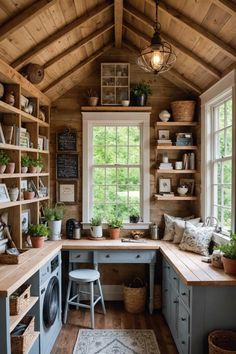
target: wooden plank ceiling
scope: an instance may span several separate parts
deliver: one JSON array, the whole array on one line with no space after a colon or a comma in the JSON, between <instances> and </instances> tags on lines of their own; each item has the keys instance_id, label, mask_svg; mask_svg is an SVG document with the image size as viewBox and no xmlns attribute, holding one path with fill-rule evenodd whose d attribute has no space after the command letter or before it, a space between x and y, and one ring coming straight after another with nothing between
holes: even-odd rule
<instances>
[{"instance_id":1,"label":"wooden plank ceiling","mask_svg":"<svg viewBox=\"0 0 236 354\"><path fill-rule=\"evenodd\" d=\"M92 71L97 58L113 46L118 48L127 47L136 53L142 48L149 43L153 33L152 25L155 18L155 0L150 0L0 0L0 57L19 71L26 64L30 62L42 65L45 70L45 77L38 87L52 99L56 99L84 78ZM170 72L163 74L165 78L182 85L190 91L199 94L212 85L234 67L236 62L236 0L160 0L159 11L159 18L162 28L161 32L163 40L167 41L173 46L177 56L176 64Z\"/></svg>"}]
</instances>

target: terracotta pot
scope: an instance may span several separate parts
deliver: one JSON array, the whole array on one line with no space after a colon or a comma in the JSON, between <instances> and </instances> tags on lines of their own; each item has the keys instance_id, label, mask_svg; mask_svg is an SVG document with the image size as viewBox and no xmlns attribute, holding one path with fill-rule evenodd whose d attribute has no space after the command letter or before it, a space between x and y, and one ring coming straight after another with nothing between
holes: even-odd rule
<instances>
[{"instance_id":1,"label":"terracotta pot","mask_svg":"<svg viewBox=\"0 0 236 354\"><path fill-rule=\"evenodd\" d=\"M97 106L98 102L98 97L89 97L88 100L89 105L92 106Z\"/></svg>"},{"instance_id":2,"label":"terracotta pot","mask_svg":"<svg viewBox=\"0 0 236 354\"><path fill-rule=\"evenodd\" d=\"M6 169L6 165L0 165L0 174L3 174L4 173Z\"/></svg>"},{"instance_id":3,"label":"terracotta pot","mask_svg":"<svg viewBox=\"0 0 236 354\"><path fill-rule=\"evenodd\" d=\"M15 170L15 162L11 162L7 164L6 169L6 173L11 174L13 174Z\"/></svg>"},{"instance_id":4,"label":"terracotta pot","mask_svg":"<svg viewBox=\"0 0 236 354\"><path fill-rule=\"evenodd\" d=\"M30 192L32 191L25 191L23 192L24 200L30 200L34 198L35 194L35 192L34 191Z\"/></svg>"},{"instance_id":5,"label":"terracotta pot","mask_svg":"<svg viewBox=\"0 0 236 354\"><path fill-rule=\"evenodd\" d=\"M233 259L227 258L223 256L222 259L223 264L224 268L224 272L227 274L232 275L236 275L236 259Z\"/></svg>"},{"instance_id":6,"label":"terracotta pot","mask_svg":"<svg viewBox=\"0 0 236 354\"><path fill-rule=\"evenodd\" d=\"M31 239L32 247L35 248L42 248L44 245L44 237L36 236L32 236L30 237Z\"/></svg>"},{"instance_id":7,"label":"terracotta pot","mask_svg":"<svg viewBox=\"0 0 236 354\"><path fill-rule=\"evenodd\" d=\"M33 166L29 166L29 173L37 173L37 167Z\"/></svg>"},{"instance_id":8,"label":"terracotta pot","mask_svg":"<svg viewBox=\"0 0 236 354\"><path fill-rule=\"evenodd\" d=\"M5 102L10 105L13 106L14 106L15 101L14 92L8 92L7 94L6 92L5 98Z\"/></svg>"},{"instance_id":9,"label":"terracotta pot","mask_svg":"<svg viewBox=\"0 0 236 354\"><path fill-rule=\"evenodd\" d=\"M21 166L21 173L27 173L28 169L28 167L26 166Z\"/></svg>"},{"instance_id":10,"label":"terracotta pot","mask_svg":"<svg viewBox=\"0 0 236 354\"><path fill-rule=\"evenodd\" d=\"M119 239L120 233L120 228L109 228L109 234L111 239Z\"/></svg>"}]
</instances>

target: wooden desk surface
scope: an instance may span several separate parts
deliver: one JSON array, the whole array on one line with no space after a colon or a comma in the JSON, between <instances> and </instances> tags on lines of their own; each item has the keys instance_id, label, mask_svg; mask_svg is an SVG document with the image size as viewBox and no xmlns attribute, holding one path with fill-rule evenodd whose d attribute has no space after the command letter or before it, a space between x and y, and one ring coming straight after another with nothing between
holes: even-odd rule
<instances>
[{"instance_id":1,"label":"wooden desk surface","mask_svg":"<svg viewBox=\"0 0 236 354\"><path fill-rule=\"evenodd\" d=\"M162 241L146 240L146 243L124 243L119 240L109 240L95 241L86 239L76 240L70 240L66 239L61 241L47 241L42 249L32 249L28 251L29 253L28 259L24 263L17 265L0 265L0 296L8 296L13 292L28 279L48 261L52 257L61 250L97 250L101 249L112 250L160 250L163 255L170 263L181 278L184 283L188 285L198 285L203 286L210 285L219 286L230 285L228 286L236 285L236 277L226 275L223 270L215 268L208 264L201 262L201 256L192 253L179 250L177 246L168 242Z\"/></svg>"}]
</instances>

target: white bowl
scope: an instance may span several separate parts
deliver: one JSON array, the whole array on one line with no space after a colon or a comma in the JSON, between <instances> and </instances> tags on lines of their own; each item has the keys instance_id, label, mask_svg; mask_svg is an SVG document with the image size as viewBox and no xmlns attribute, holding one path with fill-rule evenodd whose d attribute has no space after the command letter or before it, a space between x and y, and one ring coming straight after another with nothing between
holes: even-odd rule
<instances>
[{"instance_id":1,"label":"white bowl","mask_svg":"<svg viewBox=\"0 0 236 354\"><path fill-rule=\"evenodd\" d=\"M178 187L177 190L178 194L181 196L187 195L185 194L188 192L188 188L183 186L182 187Z\"/></svg>"},{"instance_id":2,"label":"white bowl","mask_svg":"<svg viewBox=\"0 0 236 354\"><path fill-rule=\"evenodd\" d=\"M171 115L170 114L167 110L164 110L160 112L159 117L161 121L166 122L169 120Z\"/></svg>"},{"instance_id":3,"label":"white bowl","mask_svg":"<svg viewBox=\"0 0 236 354\"><path fill-rule=\"evenodd\" d=\"M130 101L128 100L122 100L121 104L122 102L122 106L129 106Z\"/></svg>"}]
</instances>

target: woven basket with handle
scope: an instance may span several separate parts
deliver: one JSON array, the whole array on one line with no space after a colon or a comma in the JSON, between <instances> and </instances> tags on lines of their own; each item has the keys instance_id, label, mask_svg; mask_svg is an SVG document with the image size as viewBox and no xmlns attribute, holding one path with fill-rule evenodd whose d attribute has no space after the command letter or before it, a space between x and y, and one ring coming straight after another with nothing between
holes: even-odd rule
<instances>
[{"instance_id":1,"label":"woven basket with handle","mask_svg":"<svg viewBox=\"0 0 236 354\"><path fill-rule=\"evenodd\" d=\"M236 332L228 330L215 330L208 335L209 353L210 354L236 354Z\"/></svg>"},{"instance_id":2,"label":"woven basket with handle","mask_svg":"<svg viewBox=\"0 0 236 354\"><path fill-rule=\"evenodd\" d=\"M144 311L145 310L146 298L146 288L143 282L140 278L135 278L132 282L127 285L128 286L125 285L123 290L124 302L126 311L130 313L140 313Z\"/></svg>"},{"instance_id":3,"label":"woven basket with handle","mask_svg":"<svg viewBox=\"0 0 236 354\"><path fill-rule=\"evenodd\" d=\"M191 122L192 122L194 118L194 114L196 102L194 101L173 101L175 102L171 102L171 105L172 113L174 121Z\"/></svg>"}]
</instances>

